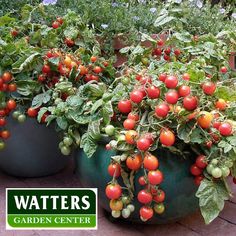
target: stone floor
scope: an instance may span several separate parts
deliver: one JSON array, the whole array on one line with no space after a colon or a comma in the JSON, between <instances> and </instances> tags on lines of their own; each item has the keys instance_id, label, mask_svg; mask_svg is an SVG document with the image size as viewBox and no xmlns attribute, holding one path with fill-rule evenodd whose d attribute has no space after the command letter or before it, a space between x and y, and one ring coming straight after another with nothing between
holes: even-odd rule
<instances>
[{"instance_id":1,"label":"stone floor","mask_svg":"<svg viewBox=\"0 0 236 236\"><path fill-rule=\"evenodd\" d=\"M73 173L73 166L71 165L60 173L53 176L41 178L32 178L28 179L11 177L4 174L5 173L0 173L0 236L106 236L110 235L115 236L125 235L130 236L142 236L146 235L159 236L194 236L198 235L215 236L220 236L224 235L231 236L236 236L236 197L226 203L225 209L221 214L212 224L207 226L205 225L199 212L175 223L164 225L154 225L150 226L130 224L111 223L104 214L103 210L99 208L98 223L98 231L81 231L77 230L63 231L43 230L5 231L5 188L8 187L79 187L78 180ZM236 193L236 187L233 186L234 193Z\"/></svg>"}]
</instances>

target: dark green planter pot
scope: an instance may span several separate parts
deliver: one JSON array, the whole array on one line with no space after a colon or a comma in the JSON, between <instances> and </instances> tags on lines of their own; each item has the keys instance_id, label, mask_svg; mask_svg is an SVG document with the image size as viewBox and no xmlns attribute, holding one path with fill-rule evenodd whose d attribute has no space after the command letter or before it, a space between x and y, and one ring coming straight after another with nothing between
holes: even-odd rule
<instances>
[{"instance_id":1,"label":"dark green planter pot","mask_svg":"<svg viewBox=\"0 0 236 236\"><path fill-rule=\"evenodd\" d=\"M38 124L36 120L29 118L22 124L20 124L16 121L10 118L8 119L7 128L11 131L11 136L6 142L6 148L0 152L0 170L6 173L14 176L23 177L40 177L54 174L58 172L64 168L67 164L70 158L62 155L58 147L60 139L57 133L54 129L54 127L47 127L44 125Z\"/></svg>"},{"instance_id":2,"label":"dark green planter pot","mask_svg":"<svg viewBox=\"0 0 236 236\"><path fill-rule=\"evenodd\" d=\"M153 224L162 224L170 222L186 216L194 212L198 209L198 201L195 195L197 188L194 183L194 178L190 175L189 169L193 162L192 157L185 161L182 157L165 150L161 150L154 153L159 158L159 168L164 174L164 180L161 186L161 188L165 191L166 195L165 205L166 209L162 215L156 215L146 223ZM83 186L88 187L94 187L99 189L99 203L105 210L110 211L109 202L105 194L105 189L107 184L111 179L107 172L107 168L110 162L110 156L115 155L114 151L106 151L104 146L100 146L97 150L96 154L89 159L82 150L79 150L76 157L77 167L77 173ZM141 206L137 200L135 202L135 211L127 220L134 222L142 223L139 217L139 210ZM143 171L141 169L135 177L135 200L137 195L137 193L143 188L138 183L138 178L143 175Z\"/></svg>"}]
</instances>

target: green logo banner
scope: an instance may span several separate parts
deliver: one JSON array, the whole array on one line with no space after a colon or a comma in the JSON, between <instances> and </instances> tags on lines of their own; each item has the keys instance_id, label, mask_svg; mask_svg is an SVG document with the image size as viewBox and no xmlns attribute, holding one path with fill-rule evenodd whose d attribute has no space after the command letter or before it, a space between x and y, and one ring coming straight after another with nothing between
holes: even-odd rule
<instances>
[{"instance_id":1,"label":"green logo banner","mask_svg":"<svg viewBox=\"0 0 236 236\"><path fill-rule=\"evenodd\" d=\"M6 188L6 228L9 229L72 229L97 229L97 189L73 188L32 188L28 189L24 188Z\"/></svg>"}]
</instances>

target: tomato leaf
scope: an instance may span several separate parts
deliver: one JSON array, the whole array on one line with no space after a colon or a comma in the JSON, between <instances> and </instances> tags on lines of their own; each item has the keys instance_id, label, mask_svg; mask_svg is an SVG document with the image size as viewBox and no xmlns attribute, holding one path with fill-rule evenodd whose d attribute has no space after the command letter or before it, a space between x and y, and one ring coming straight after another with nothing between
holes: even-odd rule
<instances>
[{"instance_id":1,"label":"tomato leaf","mask_svg":"<svg viewBox=\"0 0 236 236\"><path fill-rule=\"evenodd\" d=\"M224 201L229 199L230 195L225 184L222 180L215 181L207 180L209 179L204 179L201 183L201 184L195 196L199 198L199 204L202 215L204 218L206 224L210 223L217 217L224 206Z\"/></svg>"},{"instance_id":2,"label":"tomato leaf","mask_svg":"<svg viewBox=\"0 0 236 236\"><path fill-rule=\"evenodd\" d=\"M30 55L25 55L22 57L12 65L12 72L15 73L19 73L23 71L24 70L31 70L39 64L42 64L42 59L40 53L36 52L34 52L34 53L29 56Z\"/></svg>"},{"instance_id":3,"label":"tomato leaf","mask_svg":"<svg viewBox=\"0 0 236 236\"><path fill-rule=\"evenodd\" d=\"M67 126L68 128L68 123L66 117L62 116L64 117L57 117L56 121L58 126L63 130L66 130Z\"/></svg>"},{"instance_id":4,"label":"tomato leaf","mask_svg":"<svg viewBox=\"0 0 236 236\"><path fill-rule=\"evenodd\" d=\"M92 139L97 140L99 139L101 135L100 132L100 120L96 120L98 121L93 121L89 123L88 130L88 134Z\"/></svg>"},{"instance_id":5,"label":"tomato leaf","mask_svg":"<svg viewBox=\"0 0 236 236\"><path fill-rule=\"evenodd\" d=\"M169 16L166 15L168 14L164 14L160 16L155 20L154 25L156 27L162 26L170 22L175 19L175 17Z\"/></svg>"},{"instance_id":6,"label":"tomato leaf","mask_svg":"<svg viewBox=\"0 0 236 236\"><path fill-rule=\"evenodd\" d=\"M80 143L80 148L84 148L83 149L86 154L88 158L92 157L95 152L96 152L97 146L96 142L92 139L88 133L84 133L82 137Z\"/></svg>"},{"instance_id":7,"label":"tomato leaf","mask_svg":"<svg viewBox=\"0 0 236 236\"><path fill-rule=\"evenodd\" d=\"M191 140L190 136L195 125L195 121L191 121L186 123L180 124L178 125L177 130L178 136L182 141L183 139L185 143L189 143Z\"/></svg>"},{"instance_id":8,"label":"tomato leaf","mask_svg":"<svg viewBox=\"0 0 236 236\"><path fill-rule=\"evenodd\" d=\"M51 90L49 90L45 92L37 95L33 98L32 102L32 106L33 108L37 108L41 106L43 104L45 104L50 101L51 97Z\"/></svg>"},{"instance_id":9,"label":"tomato leaf","mask_svg":"<svg viewBox=\"0 0 236 236\"><path fill-rule=\"evenodd\" d=\"M109 101L105 103L102 109L103 119L104 123L107 124L110 122L110 119L113 115L114 114L112 105L111 101Z\"/></svg>"},{"instance_id":10,"label":"tomato leaf","mask_svg":"<svg viewBox=\"0 0 236 236\"><path fill-rule=\"evenodd\" d=\"M103 105L103 101L104 100L100 99L96 101L93 105L91 110L91 114L94 114L97 110L99 108Z\"/></svg>"}]
</instances>

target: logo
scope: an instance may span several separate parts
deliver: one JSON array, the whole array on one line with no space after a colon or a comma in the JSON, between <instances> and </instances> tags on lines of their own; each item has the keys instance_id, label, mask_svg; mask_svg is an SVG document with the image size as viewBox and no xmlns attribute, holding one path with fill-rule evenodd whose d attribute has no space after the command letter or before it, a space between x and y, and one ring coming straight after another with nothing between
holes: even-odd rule
<instances>
[{"instance_id":1,"label":"logo","mask_svg":"<svg viewBox=\"0 0 236 236\"><path fill-rule=\"evenodd\" d=\"M79 229L97 229L97 189L73 188L32 188L28 189L24 188L6 188L6 228L9 229Z\"/></svg>"}]
</instances>

